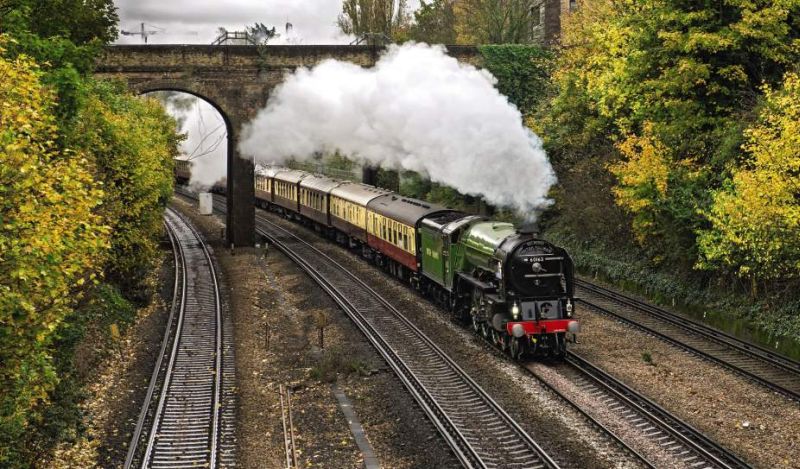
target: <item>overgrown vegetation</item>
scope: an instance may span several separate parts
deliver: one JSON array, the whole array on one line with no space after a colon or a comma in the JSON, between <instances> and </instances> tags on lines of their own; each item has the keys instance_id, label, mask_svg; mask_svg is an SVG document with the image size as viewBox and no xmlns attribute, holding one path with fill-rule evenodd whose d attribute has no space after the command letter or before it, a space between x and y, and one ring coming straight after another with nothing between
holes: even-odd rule
<instances>
[{"instance_id":1,"label":"overgrown vegetation","mask_svg":"<svg viewBox=\"0 0 800 469\"><path fill-rule=\"evenodd\" d=\"M750 301L735 301L739 314L757 315L776 334L797 334L797 286L800 279L798 213L800 194L796 173L800 158L796 125L799 102L794 68L800 57L800 1L731 1L719 3L651 0L634 3L602 0L580 3L579 8L563 20L562 46L552 75L552 93L530 121L542 137L560 176L556 209L547 216L551 234L576 248L576 257L586 259L584 266L614 278L618 258L642 259L641 285L656 291L679 290L701 301L737 292L750 295ZM630 280L638 270L630 268L623 276Z\"/></svg>"},{"instance_id":2,"label":"overgrown vegetation","mask_svg":"<svg viewBox=\"0 0 800 469\"><path fill-rule=\"evenodd\" d=\"M74 348L86 329L111 320L118 328L134 319L131 299L143 301L150 296L143 277L154 266L161 229L160 216L172 188L172 164L179 140L175 133L175 124L156 103L129 95L121 85L96 81L89 76L98 46L116 36L116 14L112 2L45 2L19 1L0 9L0 189L0 467L30 467L40 460L51 445L80 431L77 406L81 396L74 379Z\"/></svg>"}]
</instances>

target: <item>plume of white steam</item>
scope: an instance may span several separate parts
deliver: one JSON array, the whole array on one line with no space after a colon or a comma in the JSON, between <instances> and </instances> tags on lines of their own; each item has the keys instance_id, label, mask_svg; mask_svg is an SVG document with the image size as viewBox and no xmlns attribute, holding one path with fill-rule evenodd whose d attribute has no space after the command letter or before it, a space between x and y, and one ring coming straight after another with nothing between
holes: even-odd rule
<instances>
[{"instance_id":1,"label":"plume of white steam","mask_svg":"<svg viewBox=\"0 0 800 469\"><path fill-rule=\"evenodd\" d=\"M310 69L300 68L274 90L265 108L244 128L240 151L260 163L279 163L291 158L304 161L318 152L328 153L336 151L367 164L392 169L411 170L428 176L432 181L448 185L465 194L480 195L493 205L514 208L527 219L533 219L539 211L549 204L548 191L556 180L539 138L523 125L521 113L494 86L497 80L487 71L462 63L447 55L443 47L423 44L407 44L390 47L374 68L368 69L346 62L327 60Z\"/></svg>"}]
</instances>

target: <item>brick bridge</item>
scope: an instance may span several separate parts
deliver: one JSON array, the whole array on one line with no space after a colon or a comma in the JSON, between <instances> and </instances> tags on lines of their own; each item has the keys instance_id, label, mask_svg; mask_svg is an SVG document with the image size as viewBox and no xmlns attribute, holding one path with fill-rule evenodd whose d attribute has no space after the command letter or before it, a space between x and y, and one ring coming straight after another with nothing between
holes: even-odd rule
<instances>
[{"instance_id":1,"label":"brick bridge","mask_svg":"<svg viewBox=\"0 0 800 469\"><path fill-rule=\"evenodd\" d=\"M238 246L252 246L254 242L254 212L253 161L238 155L238 141L242 125L250 121L265 104L272 89L282 82L286 73L303 66L310 67L326 59L332 58L368 66L374 65L382 49L370 46L309 45L293 46L262 46L156 45L132 46L107 46L97 66L95 74L103 78L123 78L136 93L168 90L186 92L205 100L217 109L225 121L228 136L227 163L227 241ZM461 61L480 66L480 54L473 46L450 46L447 53Z\"/></svg>"}]
</instances>

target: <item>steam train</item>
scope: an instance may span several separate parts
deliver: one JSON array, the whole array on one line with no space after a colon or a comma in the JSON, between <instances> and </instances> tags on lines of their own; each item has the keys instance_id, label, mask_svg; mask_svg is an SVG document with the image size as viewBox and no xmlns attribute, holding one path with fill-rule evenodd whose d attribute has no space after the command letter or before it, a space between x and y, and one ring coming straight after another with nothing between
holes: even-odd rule
<instances>
[{"instance_id":1,"label":"steam train","mask_svg":"<svg viewBox=\"0 0 800 469\"><path fill-rule=\"evenodd\" d=\"M516 359L526 356L548 356L558 358L565 354L567 341L575 338L581 327L573 317L575 307L573 262L565 250L539 238L532 231L518 230L511 224L464 213L364 184L337 180L301 171L277 167L256 168L255 183L256 205L312 226L329 238L360 252L362 256L431 299L459 319L470 324L476 332Z\"/></svg>"}]
</instances>

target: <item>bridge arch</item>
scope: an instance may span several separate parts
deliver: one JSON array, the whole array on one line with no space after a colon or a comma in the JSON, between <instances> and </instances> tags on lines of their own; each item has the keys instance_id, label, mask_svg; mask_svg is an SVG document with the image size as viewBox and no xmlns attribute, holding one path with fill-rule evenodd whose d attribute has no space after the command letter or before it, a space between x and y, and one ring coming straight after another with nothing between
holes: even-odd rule
<instances>
[{"instance_id":1,"label":"bridge arch","mask_svg":"<svg viewBox=\"0 0 800 469\"><path fill-rule=\"evenodd\" d=\"M253 162L238 157L238 147L241 119L237 118L235 108L217 88L190 80L162 79L155 79L128 85L134 93L141 95L159 91L173 91L189 94L207 103L217 111L222 118L226 128L227 138L226 156L227 176L227 195L226 238L229 243L241 246L253 245L255 223L246 223L254 217L254 213L248 216L248 212L254 212L253 198ZM240 175L237 179L234 175Z\"/></svg>"},{"instance_id":2,"label":"bridge arch","mask_svg":"<svg viewBox=\"0 0 800 469\"><path fill-rule=\"evenodd\" d=\"M188 81L178 80L151 80L130 85L130 89L135 93L140 95L160 91L172 91L184 93L194 96L208 103L217 110L230 130L231 122L228 110L223 106L224 98L218 94L215 90L209 89L201 84Z\"/></svg>"}]
</instances>

